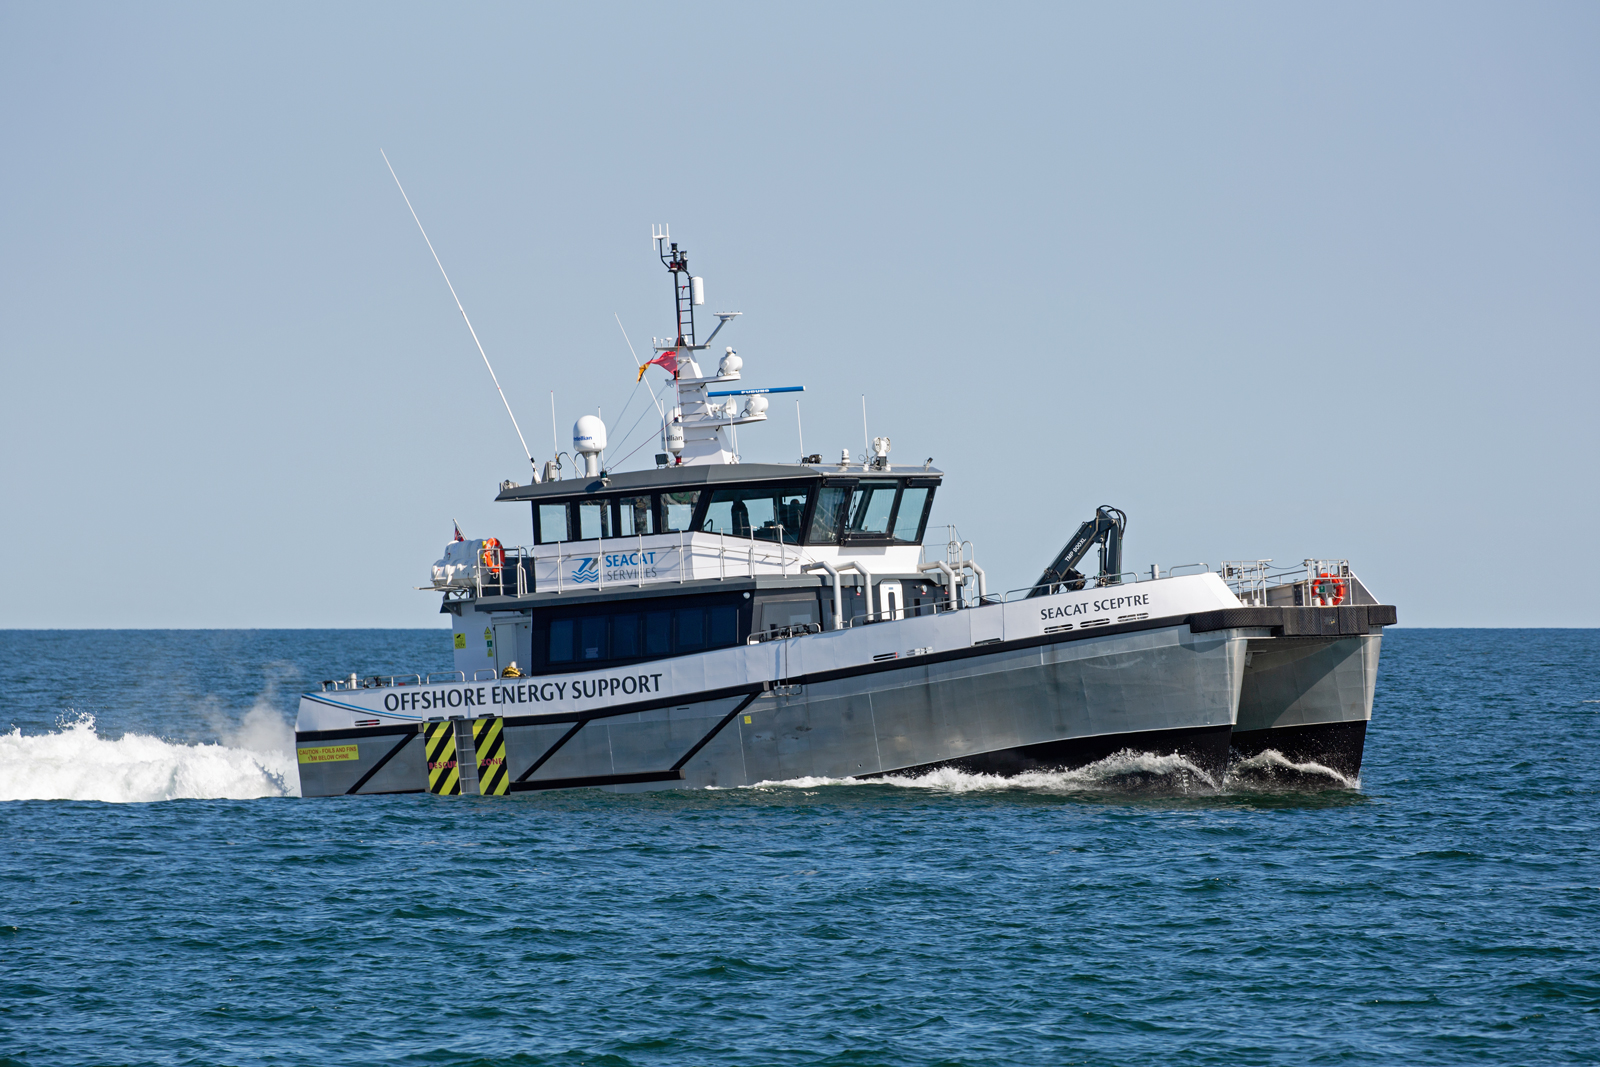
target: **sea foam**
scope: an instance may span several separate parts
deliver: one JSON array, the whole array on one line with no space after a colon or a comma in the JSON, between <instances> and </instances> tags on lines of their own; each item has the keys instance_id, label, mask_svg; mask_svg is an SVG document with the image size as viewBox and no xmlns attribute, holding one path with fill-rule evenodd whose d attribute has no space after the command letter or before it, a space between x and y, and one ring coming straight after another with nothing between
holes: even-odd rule
<instances>
[{"instance_id":1,"label":"sea foam","mask_svg":"<svg viewBox=\"0 0 1600 1067\"><path fill-rule=\"evenodd\" d=\"M754 788L814 788L824 786L882 786L956 793L1008 791L1046 793L1154 792L1165 793L1215 792L1220 786L1210 774L1181 755L1137 752L1130 749L1118 752L1080 768L1070 770L1030 771L1011 776L969 772L950 767L937 768L917 775L893 774L868 778L831 778L811 777L757 783Z\"/></svg>"},{"instance_id":2,"label":"sea foam","mask_svg":"<svg viewBox=\"0 0 1600 1067\"><path fill-rule=\"evenodd\" d=\"M752 788L777 789L812 789L829 786L882 786L959 794L981 792L1029 792L1046 794L1117 793L1174 795L1322 791L1332 789L1359 790L1360 781L1316 762L1295 763L1274 749L1232 763L1220 780L1179 754L1153 754L1126 749L1080 768L1069 770L1031 771L1007 777L943 767L915 775L895 774L865 778L804 777L756 783Z\"/></svg>"},{"instance_id":3,"label":"sea foam","mask_svg":"<svg viewBox=\"0 0 1600 1067\"><path fill-rule=\"evenodd\" d=\"M235 729L224 732L221 743L183 743L132 732L114 740L97 734L94 717L85 715L64 722L59 731L25 736L18 727L0 737L0 800L72 800L137 803L177 799L244 799L300 795L292 729L274 709L257 704Z\"/></svg>"}]
</instances>

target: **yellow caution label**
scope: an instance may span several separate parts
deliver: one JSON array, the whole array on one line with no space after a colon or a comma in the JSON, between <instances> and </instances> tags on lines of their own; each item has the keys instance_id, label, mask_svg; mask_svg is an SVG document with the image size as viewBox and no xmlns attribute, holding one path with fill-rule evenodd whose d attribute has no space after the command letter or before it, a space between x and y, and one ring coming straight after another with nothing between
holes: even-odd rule
<instances>
[{"instance_id":1,"label":"yellow caution label","mask_svg":"<svg viewBox=\"0 0 1600 1067\"><path fill-rule=\"evenodd\" d=\"M509 769L506 762L506 748L503 732L503 720L499 717L487 717L474 720L472 726L477 762L480 795L507 795L509 783Z\"/></svg>"},{"instance_id":2,"label":"yellow caution label","mask_svg":"<svg viewBox=\"0 0 1600 1067\"><path fill-rule=\"evenodd\" d=\"M462 792L457 757L454 721L427 722L424 733L429 793L457 796Z\"/></svg>"},{"instance_id":3,"label":"yellow caution label","mask_svg":"<svg viewBox=\"0 0 1600 1067\"><path fill-rule=\"evenodd\" d=\"M454 649L463 650L466 648L466 635L463 633L456 633L454 636Z\"/></svg>"},{"instance_id":4,"label":"yellow caution label","mask_svg":"<svg viewBox=\"0 0 1600 1067\"><path fill-rule=\"evenodd\" d=\"M339 745L298 748L298 762L302 764L359 760L358 744Z\"/></svg>"}]
</instances>

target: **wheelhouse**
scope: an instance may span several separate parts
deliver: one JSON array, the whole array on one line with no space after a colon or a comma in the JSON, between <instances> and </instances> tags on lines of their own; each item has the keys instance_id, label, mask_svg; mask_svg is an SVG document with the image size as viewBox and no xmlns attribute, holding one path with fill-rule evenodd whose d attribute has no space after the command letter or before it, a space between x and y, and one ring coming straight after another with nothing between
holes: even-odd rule
<instances>
[{"instance_id":1,"label":"wheelhouse","mask_svg":"<svg viewBox=\"0 0 1600 1067\"><path fill-rule=\"evenodd\" d=\"M445 610L460 617L458 650L487 641L486 664L501 670L514 661L522 672L532 675L638 663L737 645L788 633L816 631L874 621L889 607L892 617L935 611L948 597L938 578L919 571L921 545L942 472L929 468L895 471L886 465L831 468L807 465L733 464L721 466L680 466L502 488L499 500L529 503L533 546L508 559L505 574L520 566L522 593L495 596L486 589L473 601L446 601Z\"/></svg>"},{"instance_id":2,"label":"wheelhouse","mask_svg":"<svg viewBox=\"0 0 1600 1067\"><path fill-rule=\"evenodd\" d=\"M940 478L939 472L899 472L819 473L806 468L781 468L783 475L736 478L742 467L719 468L717 484L696 487L629 485L646 479L624 475L580 485L571 481L512 488L501 493L501 500L531 499L533 542L541 545L682 533L708 533L802 546L921 544Z\"/></svg>"}]
</instances>

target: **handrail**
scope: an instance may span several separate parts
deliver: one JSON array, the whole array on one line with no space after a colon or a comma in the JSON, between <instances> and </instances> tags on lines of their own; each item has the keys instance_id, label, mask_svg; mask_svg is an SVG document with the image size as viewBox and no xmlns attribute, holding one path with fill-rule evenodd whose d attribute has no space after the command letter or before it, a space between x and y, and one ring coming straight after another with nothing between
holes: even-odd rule
<instances>
[{"instance_id":1,"label":"handrail","mask_svg":"<svg viewBox=\"0 0 1600 1067\"><path fill-rule=\"evenodd\" d=\"M1093 589L1099 590L1121 585L1136 584L1141 581L1163 580L1171 575L1166 575L1153 579L1147 574L1142 578L1135 572L1120 572L1116 574L1084 576L1082 589L1063 589L1062 592L1081 592ZM1068 585L1066 581L1057 581L1009 590L1000 597L1000 602L1008 603L1013 593L1031 593L1035 590L1048 590L1055 587ZM1118 579L1113 582L1106 579ZM1132 579L1132 581L1123 581L1123 579Z\"/></svg>"},{"instance_id":2,"label":"handrail","mask_svg":"<svg viewBox=\"0 0 1600 1067\"><path fill-rule=\"evenodd\" d=\"M461 671L446 671L444 672L431 672L425 676L425 680L423 684L443 684L433 682L435 675L448 676L454 676L454 680L462 682L466 682L465 673Z\"/></svg>"},{"instance_id":3,"label":"handrail","mask_svg":"<svg viewBox=\"0 0 1600 1067\"><path fill-rule=\"evenodd\" d=\"M852 617L845 622L845 628L851 628L859 624L863 625L886 621L894 621L898 618L912 618L938 614L940 606L936 600L925 604L902 607L898 609L885 609Z\"/></svg>"},{"instance_id":4,"label":"handrail","mask_svg":"<svg viewBox=\"0 0 1600 1067\"><path fill-rule=\"evenodd\" d=\"M752 632L747 638L747 645L753 645L774 640L778 640L824 632L819 624L811 623L805 623L772 628L765 630Z\"/></svg>"},{"instance_id":5,"label":"handrail","mask_svg":"<svg viewBox=\"0 0 1600 1067\"><path fill-rule=\"evenodd\" d=\"M743 556L745 577L757 578L770 573L789 578L788 526L774 523L771 527L752 528L747 539L717 531L673 531L649 535L639 533L577 542L557 541L534 546L507 546L501 572L496 575L479 566L471 574L467 588L432 586L423 587L461 598L505 596L525 597L539 591L564 595L568 590L566 564L593 555L598 567L593 580L596 591L608 591L619 586L642 588L655 584L707 579L726 580L732 577L729 556L736 552ZM637 574L631 578L618 577L622 563L609 574L604 561L613 551L634 557ZM983 585L982 568L965 557L953 576L956 586L964 585L960 571L967 570ZM796 578L809 567L804 548L796 545ZM647 536L667 541L652 548L644 543ZM836 565L850 570L851 560L841 556ZM704 574L713 558L716 563L715 574ZM644 555L653 552L653 563L647 568ZM584 591L582 583L573 585L573 593ZM676 534L676 547L667 539ZM581 546L582 555L573 546Z\"/></svg>"},{"instance_id":6,"label":"handrail","mask_svg":"<svg viewBox=\"0 0 1600 1067\"><path fill-rule=\"evenodd\" d=\"M1224 580L1237 597L1251 603L1264 603L1269 590L1288 589L1305 589L1296 602L1309 606L1329 606L1324 598L1312 596L1313 587L1324 572L1344 581L1359 581L1346 559L1305 559L1297 566L1268 570L1272 560L1227 561Z\"/></svg>"}]
</instances>

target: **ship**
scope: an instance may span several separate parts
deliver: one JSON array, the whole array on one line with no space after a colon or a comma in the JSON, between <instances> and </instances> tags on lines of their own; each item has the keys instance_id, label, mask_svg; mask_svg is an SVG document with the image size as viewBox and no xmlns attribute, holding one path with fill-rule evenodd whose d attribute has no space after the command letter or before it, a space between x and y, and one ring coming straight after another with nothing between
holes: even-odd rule
<instances>
[{"instance_id":1,"label":"ship","mask_svg":"<svg viewBox=\"0 0 1600 1067\"><path fill-rule=\"evenodd\" d=\"M804 386L748 387L741 355L715 339L740 313L721 313L709 335L696 339L705 282L688 270L687 254L663 227L652 231L652 246L670 275L677 322L640 371L664 374L656 463L636 470L607 469L607 427L597 415L576 420L572 453L534 466L530 484L502 481L496 499L522 512L529 524L526 544L456 536L427 582L450 621L454 669L443 673L330 678L300 697L295 736L302 796L410 793L495 796L559 789L707 789L792 780L916 776L942 768L1003 776L1078 768L1123 752L1180 756L1203 782L1221 783L1231 763L1269 758L1357 782L1374 698L1382 631L1397 620L1342 559L1311 559L1281 570L1265 559L1124 571L1127 516L1114 506L1097 506L1028 587L996 591L957 524L929 525L946 473L928 461L897 463L888 437L864 440L861 454L802 455L793 463L742 462L738 439L768 421L769 396Z\"/></svg>"}]
</instances>

